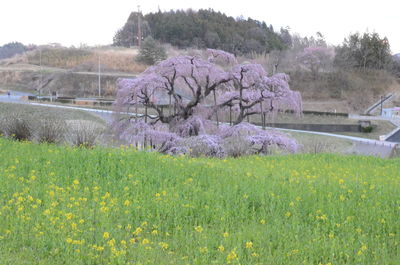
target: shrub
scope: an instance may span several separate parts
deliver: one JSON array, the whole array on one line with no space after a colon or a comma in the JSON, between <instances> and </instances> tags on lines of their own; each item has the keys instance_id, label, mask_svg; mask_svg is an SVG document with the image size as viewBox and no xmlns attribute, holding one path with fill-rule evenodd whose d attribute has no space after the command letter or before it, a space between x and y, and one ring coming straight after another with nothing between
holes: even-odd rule
<instances>
[{"instance_id":1,"label":"shrub","mask_svg":"<svg viewBox=\"0 0 400 265\"><path fill-rule=\"evenodd\" d=\"M52 118L48 119L40 120L37 127L35 129L35 138L38 142L57 143L61 142L64 138L66 130L66 125L65 121L57 119L50 119Z\"/></svg>"},{"instance_id":2,"label":"shrub","mask_svg":"<svg viewBox=\"0 0 400 265\"><path fill-rule=\"evenodd\" d=\"M30 140L32 136L33 128L32 124L29 118L22 115L18 113L16 113L4 118L2 123L3 125L3 129L2 129L5 135L5 136L10 137L16 140L22 141L23 140Z\"/></svg>"},{"instance_id":3,"label":"shrub","mask_svg":"<svg viewBox=\"0 0 400 265\"><path fill-rule=\"evenodd\" d=\"M98 138L102 133L103 132L103 128L99 126L99 125L92 122L86 121L76 121L73 125L72 123L68 133L68 139L73 146L81 147L90 148L94 147Z\"/></svg>"}]
</instances>

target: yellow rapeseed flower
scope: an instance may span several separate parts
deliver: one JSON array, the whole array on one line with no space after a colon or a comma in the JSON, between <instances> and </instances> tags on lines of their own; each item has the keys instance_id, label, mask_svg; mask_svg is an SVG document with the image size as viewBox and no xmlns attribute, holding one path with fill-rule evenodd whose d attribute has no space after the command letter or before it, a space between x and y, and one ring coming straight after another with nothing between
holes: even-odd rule
<instances>
[{"instance_id":1,"label":"yellow rapeseed flower","mask_svg":"<svg viewBox=\"0 0 400 265\"><path fill-rule=\"evenodd\" d=\"M245 246L248 250L249 249L253 248L253 242L249 241L247 242L246 242Z\"/></svg>"},{"instance_id":2,"label":"yellow rapeseed flower","mask_svg":"<svg viewBox=\"0 0 400 265\"><path fill-rule=\"evenodd\" d=\"M236 252L236 249L233 250L228 254L226 259L228 264L229 264L238 259L238 256Z\"/></svg>"},{"instance_id":3,"label":"yellow rapeseed flower","mask_svg":"<svg viewBox=\"0 0 400 265\"><path fill-rule=\"evenodd\" d=\"M110 235L108 232L104 232L103 234L103 238L106 239L107 239L111 236Z\"/></svg>"}]
</instances>

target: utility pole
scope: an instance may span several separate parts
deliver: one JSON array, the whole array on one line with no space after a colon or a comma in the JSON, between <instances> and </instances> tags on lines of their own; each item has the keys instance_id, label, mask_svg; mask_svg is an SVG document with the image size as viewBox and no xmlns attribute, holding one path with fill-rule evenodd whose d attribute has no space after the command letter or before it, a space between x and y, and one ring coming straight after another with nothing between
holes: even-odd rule
<instances>
[{"instance_id":1,"label":"utility pole","mask_svg":"<svg viewBox=\"0 0 400 265\"><path fill-rule=\"evenodd\" d=\"M42 49L40 46L39 53L40 53L39 55L40 59L39 57L40 63L39 61L40 67L40 73L39 88L39 96L41 95L42 83L43 76L42 65Z\"/></svg>"},{"instance_id":2,"label":"utility pole","mask_svg":"<svg viewBox=\"0 0 400 265\"><path fill-rule=\"evenodd\" d=\"M100 57L100 52L98 55L98 95L100 99L101 96L101 72Z\"/></svg>"},{"instance_id":3,"label":"utility pole","mask_svg":"<svg viewBox=\"0 0 400 265\"><path fill-rule=\"evenodd\" d=\"M138 5L138 29L137 33L138 45L139 49L141 46L141 40L142 36L141 31L141 16L140 5Z\"/></svg>"}]
</instances>

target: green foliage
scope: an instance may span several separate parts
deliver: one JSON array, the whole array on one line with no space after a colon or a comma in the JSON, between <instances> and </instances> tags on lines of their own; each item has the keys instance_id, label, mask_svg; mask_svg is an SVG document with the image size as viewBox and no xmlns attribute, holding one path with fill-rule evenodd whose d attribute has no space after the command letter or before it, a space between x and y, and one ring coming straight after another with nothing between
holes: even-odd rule
<instances>
[{"instance_id":1,"label":"green foliage","mask_svg":"<svg viewBox=\"0 0 400 265\"><path fill-rule=\"evenodd\" d=\"M388 39L385 37L381 39L378 33L369 33L367 32L362 35L358 33L353 34L346 38L341 46L337 47L336 52L335 63L339 66L355 67L364 69L368 68L379 69L383 69L387 67L390 63L392 59L391 56L390 47Z\"/></svg>"},{"instance_id":2,"label":"green foliage","mask_svg":"<svg viewBox=\"0 0 400 265\"><path fill-rule=\"evenodd\" d=\"M164 47L159 44L150 36L149 35L143 42L138 55L136 59L137 61L148 65L152 65L159 61L166 59L167 57Z\"/></svg>"},{"instance_id":3,"label":"green foliage","mask_svg":"<svg viewBox=\"0 0 400 265\"><path fill-rule=\"evenodd\" d=\"M26 142L21 143L0 139L0 205L0 250L1 264L133 264L248 264L397 264L400 259L398 248L400 238L399 205L400 180L397 175L400 170L400 159L386 160L370 157L323 155L306 155L261 157L255 156L227 160L164 156L154 153L120 149L96 148L92 150Z\"/></svg>"},{"instance_id":4,"label":"green foliage","mask_svg":"<svg viewBox=\"0 0 400 265\"><path fill-rule=\"evenodd\" d=\"M142 14L137 12L132 12L129 17L123 28L119 29L115 35L113 39L113 44L116 46L130 47L138 44L138 24L140 20L141 32L142 38L146 38L150 33L150 28L146 20L144 19Z\"/></svg>"},{"instance_id":5,"label":"green foliage","mask_svg":"<svg viewBox=\"0 0 400 265\"><path fill-rule=\"evenodd\" d=\"M361 131L364 133L371 133L373 131L374 127L370 125L371 126L361 127Z\"/></svg>"},{"instance_id":6,"label":"green foliage","mask_svg":"<svg viewBox=\"0 0 400 265\"><path fill-rule=\"evenodd\" d=\"M181 48L192 46L200 48L211 48L220 49L237 54L248 54L252 52L263 53L276 49L282 49L290 45L290 40L287 32L283 32L279 35L273 31L272 26L267 27L266 23L251 19L237 18L229 17L222 13L210 9L197 11L189 10L185 11L179 10L175 11L151 13L145 15L142 20L143 37L150 33L157 40L163 43L168 43ZM137 35L137 25L138 17L137 13L132 13L123 28L117 32L114 38L114 44L128 47L132 45Z\"/></svg>"}]
</instances>

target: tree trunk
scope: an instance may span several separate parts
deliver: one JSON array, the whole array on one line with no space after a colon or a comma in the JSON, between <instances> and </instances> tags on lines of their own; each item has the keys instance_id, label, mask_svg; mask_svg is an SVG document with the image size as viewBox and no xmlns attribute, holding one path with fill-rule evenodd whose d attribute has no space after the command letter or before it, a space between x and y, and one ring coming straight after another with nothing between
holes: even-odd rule
<instances>
[{"instance_id":1,"label":"tree trunk","mask_svg":"<svg viewBox=\"0 0 400 265\"><path fill-rule=\"evenodd\" d=\"M216 95L215 89L213 90L214 102L214 107L217 109L215 110L216 118L217 126L219 126L218 111L217 107L215 106L217 106Z\"/></svg>"}]
</instances>

